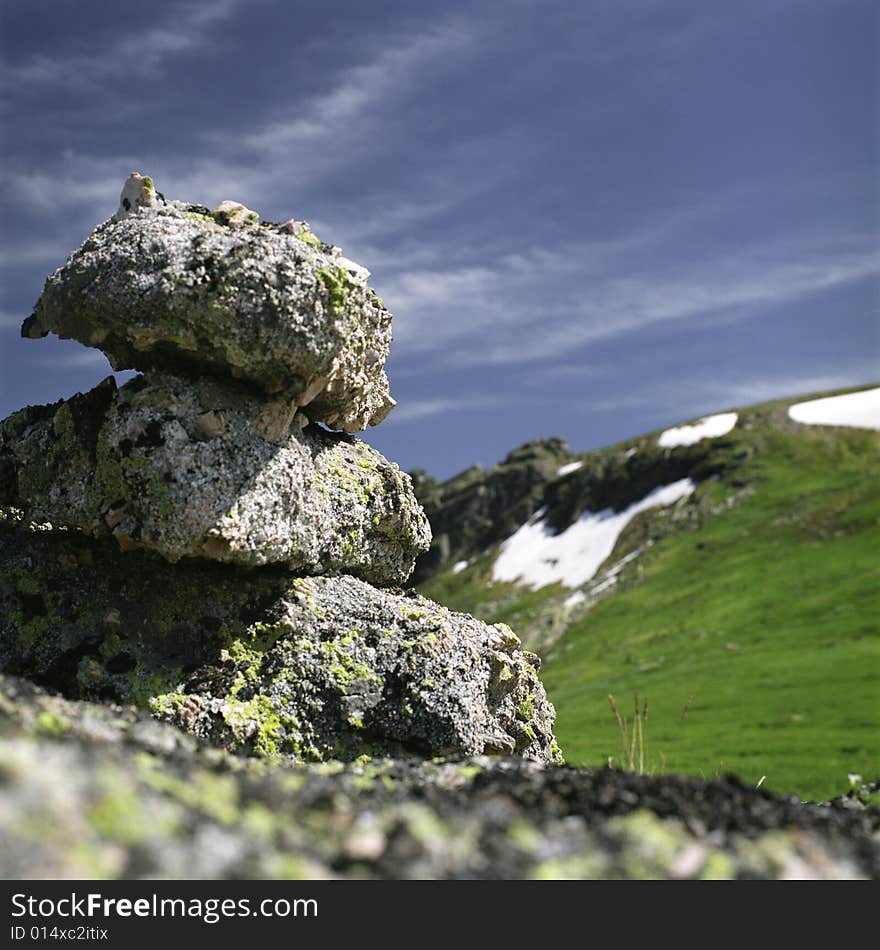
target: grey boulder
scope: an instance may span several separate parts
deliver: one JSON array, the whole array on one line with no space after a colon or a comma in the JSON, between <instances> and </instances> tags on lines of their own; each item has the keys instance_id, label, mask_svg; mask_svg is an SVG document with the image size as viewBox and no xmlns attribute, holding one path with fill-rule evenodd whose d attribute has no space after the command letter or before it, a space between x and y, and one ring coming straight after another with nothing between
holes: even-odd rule
<instances>
[{"instance_id":1,"label":"grey boulder","mask_svg":"<svg viewBox=\"0 0 880 950\"><path fill-rule=\"evenodd\" d=\"M381 591L351 577L299 579L287 589L269 614L271 622L258 623L220 653L220 666L210 665L176 691L155 697L150 706L159 718L229 750L316 760L406 753L421 757L508 754L550 763L559 757L552 731L555 713L537 676L535 655L522 652L518 638L504 625L491 626L422 598Z\"/></svg>"},{"instance_id":2,"label":"grey boulder","mask_svg":"<svg viewBox=\"0 0 880 950\"><path fill-rule=\"evenodd\" d=\"M271 394L284 393L298 402L312 418L338 430L355 431L380 423L394 405L384 368L391 340L391 315L367 283L368 271L340 255L339 250L318 240L303 223L298 226L260 224L258 215L233 202L225 202L212 212L203 207L165 200L155 189L151 179L133 175L126 183L118 213L97 228L58 271L49 276L32 315L22 324L22 336L39 338L50 332L102 349L115 369L165 370L195 374L209 372L246 381Z\"/></svg>"},{"instance_id":3,"label":"grey boulder","mask_svg":"<svg viewBox=\"0 0 880 950\"><path fill-rule=\"evenodd\" d=\"M410 575L416 556L430 544L430 527L413 493L409 476L361 441L311 425L294 403L282 397L268 400L243 385L209 378L195 381L163 374L136 378L117 391L112 376L90 392L50 406L28 407L0 423L0 503L24 509L32 518L74 528L96 537L112 535L123 549L146 547L173 561L192 556L250 566L282 563L301 573L350 573L381 585L401 584Z\"/></svg>"},{"instance_id":4,"label":"grey boulder","mask_svg":"<svg viewBox=\"0 0 880 950\"><path fill-rule=\"evenodd\" d=\"M135 703L200 738L235 753L302 760L353 759L366 755L464 756L484 753L509 754L549 763L560 757L552 732L555 713L537 676L537 657L523 651L516 636L505 625L488 625L415 595L380 590L350 576L294 578L270 567L256 572L198 560L173 566L137 551L122 559L108 542L96 542L74 532L35 528L12 518L0 522L0 671L25 677L75 697Z\"/></svg>"}]
</instances>

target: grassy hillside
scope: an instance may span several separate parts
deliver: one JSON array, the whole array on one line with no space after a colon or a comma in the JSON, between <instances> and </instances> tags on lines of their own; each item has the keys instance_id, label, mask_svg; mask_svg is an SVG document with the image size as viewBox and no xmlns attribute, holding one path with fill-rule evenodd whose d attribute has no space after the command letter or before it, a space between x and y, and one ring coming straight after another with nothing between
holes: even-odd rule
<instances>
[{"instance_id":1,"label":"grassy hillside","mask_svg":"<svg viewBox=\"0 0 880 950\"><path fill-rule=\"evenodd\" d=\"M621 742L607 696L613 693L623 712L632 717L633 691L649 698L645 769L713 776L720 769L773 789L811 799L824 799L846 788L848 772L875 779L880 770L880 438L871 431L796 425L786 418L788 400L741 411L739 425L727 437L703 441L702 472L713 471L685 504L641 516L624 532L606 566L637 549L641 552L622 571L612 593L578 609L563 606L571 592L556 585L535 590L490 581L497 545L471 558L469 566L455 575L448 566L420 585L427 594L490 619L504 620L544 653L543 679L557 708L559 741L570 763L594 765L621 761ZM606 451L637 447L643 459L652 451L661 460L654 435Z\"/></svg>"}]
</instances>

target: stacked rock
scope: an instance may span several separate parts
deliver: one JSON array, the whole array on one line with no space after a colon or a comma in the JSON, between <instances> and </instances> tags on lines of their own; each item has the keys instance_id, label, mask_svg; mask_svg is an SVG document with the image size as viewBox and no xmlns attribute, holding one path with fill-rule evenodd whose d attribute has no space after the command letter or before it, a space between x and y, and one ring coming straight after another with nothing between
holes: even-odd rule
<instances>
[{"instance_id":1,"label":"stacked rock","mask_svg":"<svg viewBox=\"0 0 880 950\"><path fill-rule=\"evenodd\" d=\"M112 376L88 393L49 406L25 408L0 424L0 670L26 676L80 698L101 697L149 705L156 715L235 751L316 759L382 753L450 754L513 753L545 762L559 759L552 731L554 712L537 677L536 660L503 625L491 627L393 587L404 584L430 540L430 528L405 473L349 433L380 423L393 406L384 367L391 339L391 316L368 283L369 273L314 236L305 222L268 223L242 205L227 201L214 209L164 199L148 178L134 173L124 185L119 209L49 279L21 334L40 338L50 332L102 349L114 368L143 372L118 390Z\"/></svg>"}]
</instances>

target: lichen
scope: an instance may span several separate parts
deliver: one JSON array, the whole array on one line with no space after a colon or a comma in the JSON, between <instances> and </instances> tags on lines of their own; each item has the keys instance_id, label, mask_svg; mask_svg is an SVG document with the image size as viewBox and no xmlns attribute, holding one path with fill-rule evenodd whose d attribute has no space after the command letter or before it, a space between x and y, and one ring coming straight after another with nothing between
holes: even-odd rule
<instances>
[{"instance_id":1,"label":"lichen","mask_svg":"<svg viewBox=\"0 0 880 950\"><path fill-rule=\"evenodd\" d=\"M141 801L134 789L118 787L118 777L108 769L103 796L94 804L88 813L87 820L97 832L111 841L126 845L136 845L143 841L150 834L150 823L144 814Z\"/></svg>"},{"instance_id":2,"label":"lichen","mask_svg":"<svg viewBox=\"0 0 880 950\"><path fill-rule=\"evenodd\" d=\"M99 517L109 505L123 505L129 498L129 493L120 459L115 448L110 442L105 426L99 433L96 448L96 458L92 477L86 485L85 491L86 513L93 518Z\"/></svg>"},{"instance_id":3,"label":"lichen","mask_svg":"<svg viewBox=\"0 0 880 950\"><path fill-rule=\"evenodd\" d=\"M297 236L300 240L307 244L320 248L323 246L323 242L312 232L307 224L303 223Z\"/></svg>"},{"instance_id":4,"label":"lichen","mask_svg":"<svg viewBox=\"0 0 880 950\"><path fill-rule=\"evenodd\" d=\"M534 694L530 693L518 706L516 711L519 719L526 722L530 721L534 716L535 712L534 705Z\"/></svg>"},{"instance_id":5,"label":"lichen","mask_svg":"<svg viewBox=\"0 0 880 950\"><path fill-rule=\"evenodd\" d=\"M377 683L382 681L368 665L354 658L349 648L360 632L354 629L337 640L320 641L319 646L322 667L332 678L340 693L346 694L354 682Z\"/></svg>"},{"instance_id":6,"label":"lichen","mask_svg":"<svg viewBox=\"0 0 880 950\"><path fill-rule=\"evenodd\" d=\"M140 779L152 788L187 806L200 812L226 826L236 825L240 821L241 812L238 785L233 774L216 774L203 769L197 771L187 780L183 780L166 769L161 760L145 752L137 757L138 774Z\"/></svg>"},{"instance_id":7,"label":"lichen","mask_svg":"<svg viewBox=\"0 0 880 950\"><path fill-rule=\"evenodd\" d=\"M177 684L182 677L182 671L178 668L173 667L165 671L159 672L151 671L139 662L134 670L123 675L129 685L129 700L132 704L144 708L150 708L154 697L166 695L175 695L167 692L171 684Z\"/></svg>"},{"instance_id":8,"label":"lichen","mask_svg":"<svg viewBox=\"0 0 880 950\"><path fill-rule=\"evenodd\" d=\"M70 721L63 716L55 712L48 710L43 710L35 717L35 724L38 731L46 735L55 736L60 736L69 732L72 727Z\"/></svg>"},{"instance_id":9,"label":"lichen","mask_svg":"<svg viewBox=\"0 0 880 950\"><path fill-rule=\"evenodd\" d=\"M318 268L317 274L328 297L328 302L333 315L339 317L345 315L347 294L353 285L347 271L341 265L334 268Z\"/></svg>"}]
</instances>

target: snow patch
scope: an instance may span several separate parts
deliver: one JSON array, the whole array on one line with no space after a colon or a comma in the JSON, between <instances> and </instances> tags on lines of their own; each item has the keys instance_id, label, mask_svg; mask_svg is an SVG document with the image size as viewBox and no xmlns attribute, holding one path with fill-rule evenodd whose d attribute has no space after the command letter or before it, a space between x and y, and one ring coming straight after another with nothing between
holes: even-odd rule
<instances>
[{"instance_id":1,"label":"snow patch","mask_svg":"<svg viewBox=\"0 0 880 950\"><path fill-rule=\"evenodd\" d=\"M631 447L625 452L624 457L626 459L633 457L638 451L637 447Z\"/></svg>"},{"instance_id":2,"label":"snow patch","mask_svg":"<svg viewBox=\"0 0 880 950\"><path fill-rule=\"evenodd\" d=\"M564 476L580 469L584 465L583 461L575 461L562 465L557 472L557 476Z\"/></svg>"},{"instance_id":3,"label":"snow patch","mask_svg":"<svg viewBox=\"0 0 880 950\"><path fill-rule=\"evenodd\" d=\"M586 596L583 591L578 590L565 599L564 603L564 607L570 609L583 603L586 601Z\"/></svg>"},{"instance_id":4,"label":"snow patch","mask_svg":"<svg viewBox=\"0 0 880 950\"><path fill-rule=\"evenodd\" d=\"M690 495L696 487L692 480L685 478L669 485L659 487L621 512L615 512L609 508L596 513L587 512L581 518L560 534L554 534L544 521L547 509L541 509L524 525L501 545L500 553L493 567L493 580L504 582L519 582L536 588L557 582L568 588L579 587L591 579L613 550L619 536L629 522L640 512L659 506L667 506Z\"/></svg>"},{"instance_id":5,"label":"snow patch","mask_svg":"<svg viewBox=\"0 0 880 950\"><path fill-rule=\"evenodd\" d=\"M452 574L458 574L465 570L469 565L469 560L462 560L455 563L452 567Z\"/></svg>"},{"instance_id":6,"label":"snow patch","mask_svg":"<svg viewBox=\"0 0 880 950\"><path fill-rule=\"evenodd\" d=\"M880 388L868 390L794 404L789 407L788 414L791 419L802 424L842 426L880 430Z\"/></svg>"},{"instance_id":7,"label":"snow patch","mask_svg":"<svg viewBox=\"0 0 880 950\"><path fill-rule=\"evenodd\" d=\"M732 430L736 424L738 417L737 413L723 413L706 417L694 424L671 428L664 431L658 439L658 446L667 448L692 445L706 438L716 438L726 434Z\"/></svg>"}]
</instances>

